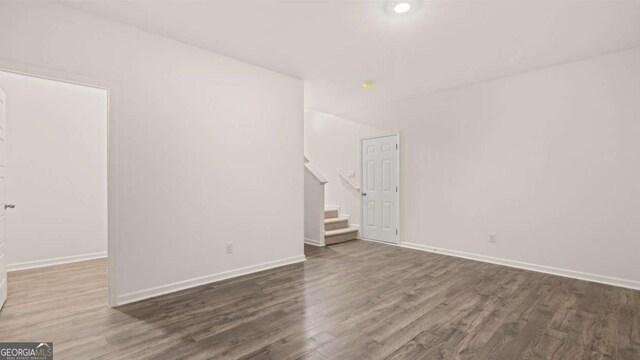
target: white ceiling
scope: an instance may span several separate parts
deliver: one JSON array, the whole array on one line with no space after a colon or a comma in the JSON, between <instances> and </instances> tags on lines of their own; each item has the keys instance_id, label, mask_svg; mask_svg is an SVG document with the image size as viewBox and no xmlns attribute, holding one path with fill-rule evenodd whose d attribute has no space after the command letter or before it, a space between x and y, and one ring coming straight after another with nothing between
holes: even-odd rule
<instances>
[{"instance_id":1,"label":"white ceiling","mask_svg":"<svg viewBox=\"0 0 640 360\"><path fill-rule=\"evenodd\" d=\"M385 9L388 3L380 1L103 1L63 2L70 6L177 40L277 71L304 79L306 108L348 117L371 105L407 98L419 93L431 92L633 47L640 46L640 1L445 1L414 3L419 10L402 15L391 15ZM375 88L364 90L359 83L364 79L375 79Z\"/></svg>"}]
</instances>

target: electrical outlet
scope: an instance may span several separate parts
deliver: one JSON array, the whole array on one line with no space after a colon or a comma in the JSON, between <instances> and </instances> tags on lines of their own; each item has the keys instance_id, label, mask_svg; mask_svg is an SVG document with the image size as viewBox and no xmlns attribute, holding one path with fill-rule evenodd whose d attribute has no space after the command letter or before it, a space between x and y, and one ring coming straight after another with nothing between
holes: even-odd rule
<instances>
[{"instance_id":1,"label":"electrical outlet","mask_svg":"<svg viewBox=\"0 0 640 360\"><path fill-rule=\"evenodd\" d=\"M494 233L490 233L489 236L489 242L492 243L496 243L496 234Z\"/></svg>"},{"instance_id":2,"label":"electrical outlet","mask_svg":"<svg viewBox=\"0 0 640 360\"><path fill-rule=\"evenodd\" d=\"M233 253L233 243L226 243L226 253L229 254Z\"/></svg>"}]
</instances>

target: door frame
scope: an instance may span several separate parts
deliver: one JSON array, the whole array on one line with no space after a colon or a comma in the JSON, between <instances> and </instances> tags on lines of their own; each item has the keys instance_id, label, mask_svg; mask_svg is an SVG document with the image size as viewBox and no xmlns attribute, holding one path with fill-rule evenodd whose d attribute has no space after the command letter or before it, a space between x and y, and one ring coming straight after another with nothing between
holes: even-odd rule
<instances>
[{"instance_id":1,"label":"door frame","mask_svg":"<svg viewBox=\"0 0 640 360\"><path fill-rule=\"evenodd\" d=\"M360 219L359 232L362 240L373 241L382 243L399 245L401 237L400 214L401 209L400 202L400 194L402 190L400 172L401 166L400 158L401 146L401 139L400 132L394 132L392 133L385 133L360 137L359 142L359 154L358 158L360 175ZM362 181L363 177L363 144L364 140L386 137L390 137L391 136L397 136L398 151L396 152L397 170L397 176L398 190L396 193L397 208L396 215L396 224L398 232L396 236L395 242L389 242L381 240L371 239L365 238L363 230L364 228L364 200L362 194L364 191L364 185Z\"/></svg>"},{"instance_id":2,"label":"door frame","mask_svg":"<svg viewBox=\"0 0 640 360\"><path fill-rule=\"evenodd\" d=\"M117 276L119 247L117 213L117 153L117 134L116 130L117 118L117 107L120 92L117 84L109 81L53 70L17 63L12 63L0 60L0 71L33 77L78 85L100 89L107 91L107 136L106 140L107 152L107 277L108 293L107 304L111 307L117 306L117 286L118 280Z\"/></svg>"}]
</instances>

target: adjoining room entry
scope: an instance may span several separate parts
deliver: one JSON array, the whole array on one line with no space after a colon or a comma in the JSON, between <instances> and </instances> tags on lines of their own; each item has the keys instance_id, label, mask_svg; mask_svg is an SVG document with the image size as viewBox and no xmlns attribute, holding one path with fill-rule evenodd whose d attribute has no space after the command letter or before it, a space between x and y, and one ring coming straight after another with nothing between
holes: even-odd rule
<instances>
[{"instance_id":1,"label":"adjoining room entry","mask_svg":"<svg viewBox=\"0 0 640 360\"><path fill-rule=\"evenodd\" d=\"M4 305L7 295L7 274L6 267L5 244L5 209L10 207L11 205L5 203L4 191L5 185L4 175L5 171L6 155L5 132L6 117L5 106L5 96L4 92L0 87L0 309Z\"/></svg>"},{"instance_id":2,"label":"adjoining room entry","mask_svg":"<svg viewBox=\"0 0 640 360\"><path fill-rule=\"evenodd\" d=\"M0 306L7 299L6 306L11 306L11 276L6 276L6 271L10 272L95 259L106 265L108 235L107 152L108 90L89 86L10 72L0 71L0 165Z\"/></svg>"},{"instance_id":3,"label":"adjoining room entry","mask_svg":"<svg viewBox=\"0 0 640 360\"><path fill-rule=\"evenodd\" d=\"M361 235L363 239L375 240L393 243L398 243L399 234L399 134L361 138L360 151L362 182L362 214Z\"/></svg>"}]
</instances>

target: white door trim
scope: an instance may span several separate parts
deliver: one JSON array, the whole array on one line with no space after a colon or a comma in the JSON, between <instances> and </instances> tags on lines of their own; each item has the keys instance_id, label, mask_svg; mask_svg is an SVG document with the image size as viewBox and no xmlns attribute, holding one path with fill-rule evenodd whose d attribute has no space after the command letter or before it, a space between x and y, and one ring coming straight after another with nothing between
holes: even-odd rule
<instances>
[{"instance_id":1,"label":"white door trim","mask_svg":"<svg viewBox=\"0 0 640 360\"><path fill-rule=\"evenodd\" d=\"M107 263L108 283L108 297L107 302L110 307L117 306L117 276L119 244L118 234L117 211L117 137L116 127L117 121L117 107L120 92L118 85L111 82L63 72L17 63L11 63L0 60L0 71L63 82L106 90L108 99L107 120L107 201L108 212L107 219L108 224L107 247L108 259Z\"/></svg>"},{"instance_id":2,"label":"white door trim","mask_svg":"<svg viewBox=\"0 0 640 360\"><path fill-rule=\"evenodd\" d=\"M396 212L396 224L398 232L395 239L391 244L399 245L401 236L400 211L401 213L400 198L400 194L402 190L401 183L401 164L400 160L401 142L400 132L396 132L394 133L385 133L360 137L359 142L359 153L358 157L360 176L360 185L361 189L360 194L361 195L360 202L360 216L359 233L362 240L374 241L387 244L391 243L389 242L373 239L368 239L364 237L363 227L364 223L364 210L362 193L364 192L362 180L363 180L363 171L364 171L362 162L363 156L363 141L365 140L386 137L393 136L397 137L398 150L396 153L397 159L397 174L398 190L396 194L396 198L398 206L398 210Z\"/></svg>"}]
</instances>

